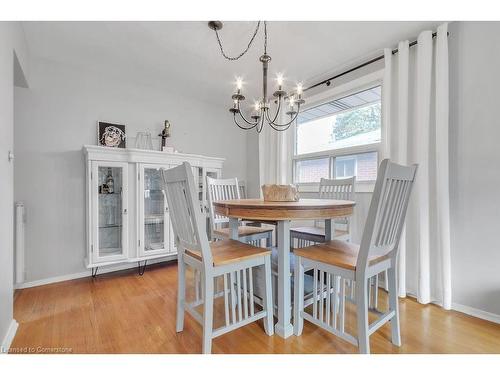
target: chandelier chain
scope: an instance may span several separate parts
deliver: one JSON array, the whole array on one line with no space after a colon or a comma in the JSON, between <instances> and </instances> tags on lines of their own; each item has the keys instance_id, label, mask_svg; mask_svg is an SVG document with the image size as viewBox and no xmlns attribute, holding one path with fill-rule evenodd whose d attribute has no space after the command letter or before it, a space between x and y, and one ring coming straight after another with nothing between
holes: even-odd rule
<instances>
[{"instance_id":1,"label":"chandelier chain","mask_svg":"<svg viewBox=\"0 0 500 375\"><path fill-rule=\"evenodd\" d=\"M247 53L251 46L259 30L261 21L258 21L256 28L245 50L243 51L238 55L233 57L226 54L223 47L222 42L217 29L215 29L215 31L217 39L220 49L221 53L225 59L232 61L238 60L239 59ZM265 30L266 40L267 42L267 34L266 27L265 25Z\"/></svg>"}]
</instances>

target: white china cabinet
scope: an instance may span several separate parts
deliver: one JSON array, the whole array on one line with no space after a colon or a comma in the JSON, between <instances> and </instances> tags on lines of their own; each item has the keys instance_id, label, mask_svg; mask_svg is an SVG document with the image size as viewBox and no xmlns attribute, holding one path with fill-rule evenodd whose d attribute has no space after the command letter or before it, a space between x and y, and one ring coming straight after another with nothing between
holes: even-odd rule
<instances>
[{"instance_id":1,"label":"white china cabinet","mask_svg":"<svg viewBox=\"0 0 500 375\"><path fill-rule=\"evenodd\" d=\"M170 168L187 161L192 165L194 178L199 190L200 208L207 214L207 193L205 184L206 176L221 178L224 159L191 154L169 153L147 150L110 148L99 146L83 146L87 175L86 193L87 203L87 251L85 262L87 268L92 268L93 277L97 274L97 268L101 267L130 262L138 262L140 273L144 272L147 261L174 259L176 252L161 172L162 168Z\"/></svg>"}]
</instances>

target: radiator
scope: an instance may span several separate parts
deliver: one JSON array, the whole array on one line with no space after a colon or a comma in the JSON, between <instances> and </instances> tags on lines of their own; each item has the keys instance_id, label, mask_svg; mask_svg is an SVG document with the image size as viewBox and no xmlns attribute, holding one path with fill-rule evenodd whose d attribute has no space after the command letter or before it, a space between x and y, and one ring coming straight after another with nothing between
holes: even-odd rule
<instances>
[{"instance_id":1,"label":"radiator","mask_svg":"<svg viewBox=\"0 0 500 375\"><path fill-rule=\"evenodd\" d=\"M25 207L23 202L16 202L15 205L15 284L19 284L24 282L25 278L25 236L26 218L26 214Z\"/></svg>"}]
</instances>

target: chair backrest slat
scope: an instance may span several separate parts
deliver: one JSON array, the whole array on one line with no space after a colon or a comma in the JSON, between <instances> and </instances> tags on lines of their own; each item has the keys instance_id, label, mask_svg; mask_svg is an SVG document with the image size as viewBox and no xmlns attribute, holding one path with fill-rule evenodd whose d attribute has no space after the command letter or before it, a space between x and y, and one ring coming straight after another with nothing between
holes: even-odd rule
<instances>
[{"instance_id":1,"label":"chair backrest slat","mask_svg":"<svg viewBox=\"0 0 500 375\"><path fill-rule=\"evenodd\" d=\"M172 226L176 241L177 249L181 256L186 249L188 249L200 252L205 267L213 265L212 257L207 235L204 225L204 220L197 197L192 169L189 163L185 162L174 168L162 171L165 188Z\"/></svg>"},{"instance_id":2,"label":"chair backrest slat","mask_svg":"<svg viewBox=\"0 0 500 375\"><path fill-rule=\"evenodd\" d=\"M354 200L354 196L355 176L350 178L340 179L329 179L321 178L320 182L319 193L319 198L322 199L352 200Z\"/></svg>"},{"instance_id":3,"label":"chair backrest slat","mask_svg":"<svg viewBox=\"0 0 500 375\"><path fill-rule=\"evenodd\" d=\"M361 272L366 269L369 262L370 255L386 255L396 258L399 244L399 242L413 185L418 165L404 166L391 162L386 158L380 165L376 182L364 230L357 262L357 269Z\"/></svg>"},{"instance_id":4,"label":"chair backrest slat","mask_svg":"<svg viewBox=\"0 0 500 375\"><path fill-rule=\"evenodd\" d=\"M237 178L221 179L215 179L208 176L207 177L208 202L209 208L209 212L211 224L213 229L215 225L229 222L229 218L221 215L216 215L214 211L213 204L214 201L240 199L240 189Z\"/></svg>"},{"instance_id":5,"label":"chair backrest slat","mask_svg":"<svg viewBox=\"0 0 500 375\"><path fill-rule=\"evenodd\" d=\"M246 186L245 182L241 181L239 181L239 189L240 199L245 199L247 198L246 187Z\"/></svg>"}]
</instances>

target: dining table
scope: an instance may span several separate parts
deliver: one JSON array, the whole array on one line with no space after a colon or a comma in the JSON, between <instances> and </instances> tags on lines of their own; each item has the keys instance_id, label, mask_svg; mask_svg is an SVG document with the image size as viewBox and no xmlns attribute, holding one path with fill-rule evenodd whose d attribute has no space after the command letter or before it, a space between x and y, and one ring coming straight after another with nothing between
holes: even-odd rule
<instances>
[{"instance_id":1,"label":"dining table","mask_svg":"<svg viewBox=\"0 0 500 375\"><path fill-rule=\"evenodd\" d=\"M333 219L341 217L351 217L355 205L355 201L320 199L300 199L296 201L286 202L266 201L262 199L238 199L233 200L216 201L213 203L215 214L229 217L230 239L238 240L238 228L240 220L276 223L276 237L278 256L278 275L277 322L275 326L275 333L281 337L287 338L293 334L293 326L291 320L292 303L291 299L292 291L290 267L290 229L292 220L325 220L325 241L332 240L334 231Z\"/></svg>"}]
</instances>

